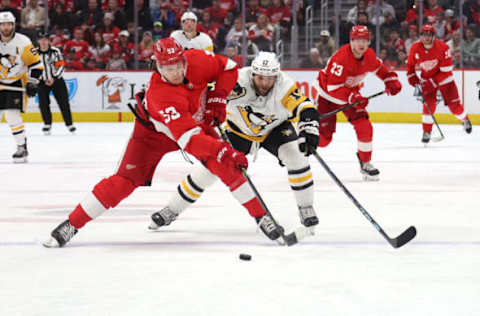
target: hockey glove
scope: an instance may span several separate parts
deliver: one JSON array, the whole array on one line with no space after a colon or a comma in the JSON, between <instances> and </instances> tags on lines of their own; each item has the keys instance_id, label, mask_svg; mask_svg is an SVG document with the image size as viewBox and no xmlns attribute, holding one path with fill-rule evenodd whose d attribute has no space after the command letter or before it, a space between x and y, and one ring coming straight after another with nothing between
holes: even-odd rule
<instances>
[{"instance_id":1,"label":"hockey glove","mask_svg":"<svg viewBox=\"0 0 480 316\"><path fill-rule=\"evenodd\" d=\"M243 168L248 169L248 160L244 154L234 149L228 144L224 143L220 148L216 155L216 159L218 163L223 164L232 169L237 168Z\"/></svg>"},{"instance_id":2,"label":"hockey glove","mask_svg":"<svg viewBox=\"0 0 480 316\"><path fill-rule=\"evenodd\" d=\"M392 95L392 96L397 94L401 91L402 87L402 86L396 74L395 74L387 81L385 81L385 91L387 95Z\"/></svg>"},{"instance_id":3,"label":"hockey glove","mask_svg":"<svg viewBox=\"0 0 480 316\"><path fill-rule=\"evenodd\" d=\"M420 80L419 79L415 73L411 73L413 74L407 74L409 84L414 87L419 84L420 84Z\"/></svg>"},{"instance_id":4,"label":"hockey glove","mask_svg":"<svg viewBox=\"0 0 480 316\"><path fill-rule=\"evenodd\" d=\"M207 102L205 112L205 117L204 121L206 125L215 125L217 121L217 123L221 123L225 121L226 115L227 93L223 90L216 90L208 92L207 97Z\"/></svg>"},{"instance_id":5,"label":"hockey glove","mask_svg":"<svg viewBox=\"0 0 480 316\"><path fill-rule=\"evenodd\" d=\"M421 83L422 91L424 95L428 95L434 93L437 87L437 86L432 79L427 79L429 80L426 80Z\"/></svg>"},{"instance_id":6,"label":"hockey glove","mask_svg":"<svg viewBox=\"0 0 480 316\"><path fill-rule=\"evenodd\" d=\"M348 98L348 103L351 104L355 104L354 108L355 107L361 109L365 109L367 106L369 102L368 98L362 96L358 91L355 91L351 93Z\"/></svg>"},{"instance_id":7,"label":"hockey glove","mask_svg":"<svg viewBox=\"0 0 480 316\"><path fill-rule=\"evenodd\" d=\"M29 97L33 97L37 94L38 88L38 83L28 82L26 86L26 92Z\"/></svg>"},{"instance_id":8,"label":"hockey glove","mask_svg":"<svg viewBox=\"0 0 480 316\"><path fill-rule=\"evenodd\" d=\"M307 156L313 153L316 149L318 145L319 141L319 122L318 113L316 109L311 108L301 111L300 122L298 123L299 135L298 141L299 145L299 150Z\"/></svg>"}]
</instances>

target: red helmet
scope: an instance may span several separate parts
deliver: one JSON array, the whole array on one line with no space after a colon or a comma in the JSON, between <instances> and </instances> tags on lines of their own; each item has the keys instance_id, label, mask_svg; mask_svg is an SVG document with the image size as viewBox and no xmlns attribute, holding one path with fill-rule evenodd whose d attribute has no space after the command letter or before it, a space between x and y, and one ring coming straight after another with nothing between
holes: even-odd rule
<instances>
[{"instance_id":1,"label":"red helmet","mask_svg":"<svg viewBox=\"0 0 480 316\"><path fill-rule=\"evenodd\" d=\"M154 45L154 57L159 65L169 65L177 63L184 60L184 50L180 44L173 38L167 37L168 38L159 39Z\"/></svg>"},{"instance_id":2,"label":"red helmet","mask_svg":"<svg viewBox=\"0 0 480 316\"><path fill-rule=\"evenodd\" d=\"M421 31L420 33L422 34L426 32L432 32L430 33L435 34L435 32L434 27L430 24L426 24L422 26Z\"/></svg>"},{"instance_id":3,"label":"red helmet","mask_svg":"<svg viewBox=\"0 0 480 316\"><path fill-rule=\"evenodd\" d=\"M370 40L370 33L367 27L363 25L354 25L350 31L350 40L355 39L365 39Z\"/></svg>"}]
</instances>

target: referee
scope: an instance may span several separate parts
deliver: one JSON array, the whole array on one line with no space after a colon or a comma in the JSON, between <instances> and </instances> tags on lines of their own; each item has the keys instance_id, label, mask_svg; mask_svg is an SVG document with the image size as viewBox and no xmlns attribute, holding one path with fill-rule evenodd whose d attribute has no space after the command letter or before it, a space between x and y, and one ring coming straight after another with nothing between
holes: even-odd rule
<instances>
[{"instance_id":1,"label":"referee","mask_svg":"<svg viewBox=\"0 0 480 316\"><path fill-rule=\"evenodd\" d=\"M50 91L52 91L55 98L60 109L67 128L70 132L74 133L76 129L73 125L67 89L63 76L65 62L59 49L50 45L48 33L39 33L38 39L40 59L44 66L44 70L40 79L40 83L38 89L39 105L44 125L42 129L45 135L50 135L52 120L52 116L50 108Z\"/></svg>"}]
</instances>

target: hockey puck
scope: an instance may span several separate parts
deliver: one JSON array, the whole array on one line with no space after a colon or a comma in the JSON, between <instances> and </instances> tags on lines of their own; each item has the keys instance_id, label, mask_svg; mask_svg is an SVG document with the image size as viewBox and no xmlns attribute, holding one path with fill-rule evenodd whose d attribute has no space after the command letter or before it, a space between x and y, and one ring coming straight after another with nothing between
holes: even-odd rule
<instances>
[{"instance_id":1,"label":"hockey puck","mask_svg":"<svg viewBox=\"0 0 480 316\"><path fill-rule=\"evenodd\" d=\"M246 254L240 254L239 257L241 260L250 261L252 257L250 256L252 255Z\"/></svg>"}]
</instances>

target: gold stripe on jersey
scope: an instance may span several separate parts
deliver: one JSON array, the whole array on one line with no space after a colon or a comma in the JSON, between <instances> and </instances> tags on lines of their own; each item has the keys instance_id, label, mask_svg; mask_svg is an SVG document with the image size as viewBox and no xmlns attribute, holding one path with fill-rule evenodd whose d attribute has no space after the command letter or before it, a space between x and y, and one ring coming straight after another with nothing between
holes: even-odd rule
<instances>
[{"instance_id":1,"label":"gold stripe on jersey","mask_svg":"<svg viewBox=\"0 0 480 316\"><path fill-rule=\"evenodd\" d=\"M292 114L295 114L295 111L300 104L308 99L301 91L299 91L295 83L290 87L290 88L281 101L282 105Z\"/></svg>"},{"instance_id":2,"label":"gold stripe on jersey","mask_svg":"<svg viewBox=\"0 0 480 316\"><path fill-rule=\"evenodd\" d=\"M24 47L21 57L24 63L27 67L33 67L38 63L40 63L40 58L38 52L34 46L30 43ZM43 67L38 67L39 69L43 69Z\"/></svg>"},{"instance_id":3,"label":"gold stripe on jersey","mask_svg":"<svg viewBox=\"0 0 480 316\"><path fill-rule=\"evenodd\" d=\"M214 48L211 44L209 47L208 45L205 49L205 50L213 52L214 50Z\"/></svg>"},{"instance_id":4,"label":"gold stripe on jersey","mask_svg":"<svg viewBox=\"0 0 480 316\"><path fill-rule=\"evenodd\" d=\"M230 124L227 120L226 125L227 129L237 135L243 138L253 142L263 142L269 134L269 133L265 135L261 136L253 136L247 135L238 131L230 126Z\"/></svg>"},{"instance_id":5,"label":"gold stripe on jersey","mask_svg":"<svg viewBox=\"0 0 480 316\"><path fill-rule=\"evenodd\" d=\"M23 124L15 127L13 127L11 128L12 132L16 132L17 131L22 130L24 129L24 125Z\"/></svg>"}]
</instances>

